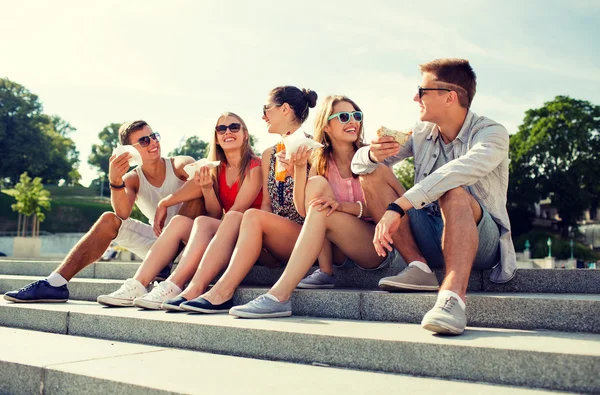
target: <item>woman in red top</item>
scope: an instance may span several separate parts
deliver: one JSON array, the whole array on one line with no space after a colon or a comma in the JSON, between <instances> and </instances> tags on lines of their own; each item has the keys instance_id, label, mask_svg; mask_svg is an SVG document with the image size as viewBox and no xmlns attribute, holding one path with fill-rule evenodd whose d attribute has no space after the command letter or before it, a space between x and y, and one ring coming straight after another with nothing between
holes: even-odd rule
<instances>
[{"instance_id":1,"label":"woman in red top","mask_svg":"<svg viewBox=\"0 0 600 395\"><path fill-rule=\"evenodd\" d=\"M204 166L197 171L192 181L159 204L168 206L196 198L200 192L208 215L200 216L193 220L184 216L178 215L171 220L152 247L134 278L146 287L176 252L180 242L186 244L181 260L167 280L162 282L150 292L135 298L133 305L140 308L159 309L164 301L174 298L180 294L184 285L194 276L189 287L206 286L228 264L212 259L202 259L218 251L221 255L224 250L230 249L232 254L239 230L243 214L248 208L260 208L262 200L262 183L261 160L254 153L250 145L248 130L245 123L238 115L229 112L221 115L217 122L208 157L208 161L221 161L220 165L211 169Z\"/></svg>"}]
</instances>

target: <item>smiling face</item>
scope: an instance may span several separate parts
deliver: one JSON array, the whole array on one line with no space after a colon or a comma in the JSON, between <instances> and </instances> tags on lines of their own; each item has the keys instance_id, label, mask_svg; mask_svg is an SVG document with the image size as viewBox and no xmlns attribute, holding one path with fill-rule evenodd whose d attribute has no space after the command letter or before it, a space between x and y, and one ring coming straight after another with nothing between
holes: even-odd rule
<instances>
[{"instance_id":1,"label":"smiling face","mask_svg":"<svg viewBox=\"0 0 600 395\"><path fill-rule=\"evenodd\" d=\"M263 111L264 113L262 119L267 123L267 129L268 133L275 134L282 134L286 131L283 131L285 123L285 115L283 109L284 105L280 105L279 103L275 103L270 96L263 107Z\"/></svg>"},{"instance_id":2,"label":"smiling face","mask_svg":"<svg viewBox=\"0 0 600 395\"><path fill-rule=\"evenodd\" d=\"M438 123L439 120L444 118L449 107L448 97L449 92L445 91L424 91L420 99L418 92L414 96L413 100L419 104L420 110L420 120L426 122ZM442 88L435 75L431 73L425 72L423 74L420 86L422 88Z\"/></svg>"},{"instance_id":3,"label":"smiling face","mask_svg":"<svg viewBox=\"0 0 600 395\"><path fill-rule=\"evenodd\" d=\"M148 146L142 148L141 144L137 144L142 137L149 136L153 133L151 127L147 125L142 128L134 132L129 135L129 142L137 149L141 156L144 163L160 159L161 155L161 149L160 142L154 139L150 138L150 142Z\"/></svg>"},{"instance_id":4,"label":"smiling face","mask_svg":"<svg viewBox=\"0 0 600 395\"><path fill-rule=\"evenodd\" d=\"M228 128L222 133L215 131L216 143L218 145L225 151L240 149L245 143L248 138L247 133L244 129L242 122L233 116L220 117L217 123L217 128L227 126ZM240 129L236 132L232 131L231 128L236 126Z\"/></svg>"},{"instance_id":5,"label":"smiling face","mask_svg":"<svg viewBox=\"0 0 600 395\"><path fill-rule=\"evenodd\" d=\"M327 133L332 141L347 142L353 143L359 140L362 129L362 122L358 122L352 115L347 123L342 123L338 117L329 120L324 129L325 133ZM340 101L332 106L332 115L342 112L352 113L358 110L353 106L354 105L346 101Z\"/></svg>"}]
</instances>

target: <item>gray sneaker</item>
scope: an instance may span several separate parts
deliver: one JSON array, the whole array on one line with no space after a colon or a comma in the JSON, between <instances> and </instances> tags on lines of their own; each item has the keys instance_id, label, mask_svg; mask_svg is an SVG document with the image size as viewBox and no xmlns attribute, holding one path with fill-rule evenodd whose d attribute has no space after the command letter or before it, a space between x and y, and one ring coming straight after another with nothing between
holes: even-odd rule
<instances>
[{"instance_id":1,"label":"gray sneaker","mask_svg":"<svg viewBox=\"0 0 600 395\"><path fill-rule=\"evenodd\" d=\"M237 317L246 318L264 318L287 317L292 315L292 307L291 300L284 302L278 302L273 300L265 295L261 295L247 304L233 307L229 310L229 314Z\"/></svg>"},{"instance_id":2,"label":"gray sneaker","mask_svg":"<svg viewBox=\"0 0 600 395\"><path fill-rule=\"evenodd\" d=\"M428 273L415 266L409 266L396 276L384 277L379 282L379 287L384 290L389 291L435 291L439 289L439 285L435 273Z\"/></svg>"},{"instance_id":3,"label":"gray sneaker","mask_svg":"<svg viewBox=\"0 0 600 395\"><path fill-rule=\"evenodd\" d=\"M445 299L438 299L435 306L425 315L422 321L421 326L425 329L436 333L450 335L459 335L463 333L466 326L467 320L465 312L459 304L457 299L453 297L449 297Z\"/></svg>"},{"instance_id":4,"label":"gray sneaker","mask_svg":"<svg viewBox=\"0 0 600 395\"><path fill-rule=\"evenodd\" d=\"M335 285L335 277L324 272L317 268L314 272L303 279L300 282L297 286L297 288L308 289L329 288L333 288Z\"/></svg>"}]
</instances>

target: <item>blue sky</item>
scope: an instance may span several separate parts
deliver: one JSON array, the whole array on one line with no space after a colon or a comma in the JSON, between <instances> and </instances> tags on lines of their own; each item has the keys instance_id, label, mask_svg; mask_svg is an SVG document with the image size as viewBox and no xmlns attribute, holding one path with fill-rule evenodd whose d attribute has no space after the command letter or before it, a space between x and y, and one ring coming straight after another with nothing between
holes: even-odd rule
<instances>
[{"instance_id":1,"label":"blue sky","mask_svg":"<svg viewBox=\"0 0 600 395\"><path fill-rule=\"evenodd\" d=\"M143 118L162 134L164 154L176 147L182 138L197 135L208 141L219 113L227 110L241 114L263 149L277 141L266 133L260 110L271 88L287 84L310 88L320 95L347 94L365 111L365 128L369 140L380 125L396 128L411 126L417 119L418 109L411 99L420 80L418 64L440 57L460 57L469 59L478 76L478 90L471 109L505 125L511 134L516 131L527 109L537 107L561 94L600 104L600 1L505 1L481 2L468 0L408 2L400 1L186 1L182 0L162 1L16 1L0 0L0 34L2 38L0 77L7 77L39 95L47 113L60 115L78 129L72 136L80 150L82 181L87 185L97 174L86 164L91 145L98 142L97 133L108 123ZM310 132L314 121L312 115L303 128Z\"/></svg>"}]
</instances>

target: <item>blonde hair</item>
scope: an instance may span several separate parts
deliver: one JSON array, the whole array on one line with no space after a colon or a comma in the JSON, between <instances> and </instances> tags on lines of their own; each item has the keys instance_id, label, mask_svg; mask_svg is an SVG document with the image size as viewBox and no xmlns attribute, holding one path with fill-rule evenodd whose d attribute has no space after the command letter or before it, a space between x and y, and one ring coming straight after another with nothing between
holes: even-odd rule
<instances>
[{"instance_id":1,"label":"blonde hair","mask_svg":"<svg viewBox=\"0 0 600 395\"><path fill-rule=\"evenodd\" d=\"M346 96L337 95L325 97L320 107L319 111L315 120L314 133L313 139L323 144L322 148L315 149L311 158L312 166L315 166L317 175L326 176L328 168L328 162L333 150L330 138L324 129L330 121L327 119L333 114L333 108L337 103L344 102L350 103L354 108L355 111L361 111L358 105ZM365 145L363 138L363 133L364 115L363 120L360 124L357 134L357 140L353 143L355 151Z\"/></svg>"},{"instance_id":2,"label":"blonde hair","mask_svg":"<svg viewBox=\"0 0 600 395\"><path fill-rule=\"evenodd\" d=\"M233 117L237 119L241 125L241 128L244 135L245 141L241 148L241 161L238 175L239 179L238 187L241 187L246 175L251 162L254 159L258 159L250 144L250 138L247 126L242 118L236 114L231 112L223 112L218 118L213 131L213 138L211 142L208 157L208 161L220 161L226 164L227 160L223 149L217 142L217 138L216 125L217 127L221 118ZM221 166L217 166L216 168L211 169L211 176L215 190L218 197L219 191L219 187L218 182Z\"/></svg>"}]
</instances>

